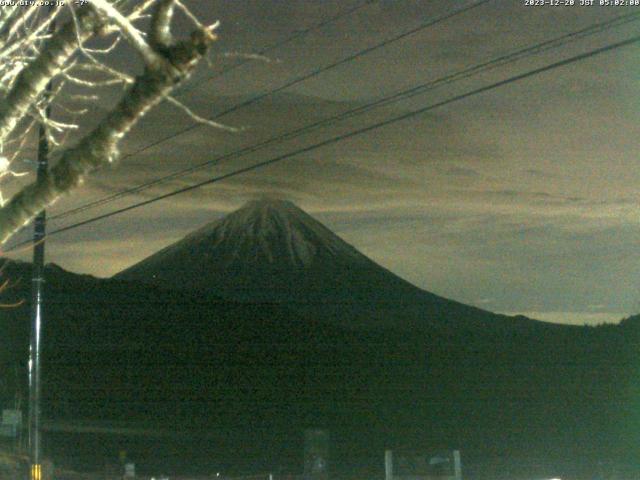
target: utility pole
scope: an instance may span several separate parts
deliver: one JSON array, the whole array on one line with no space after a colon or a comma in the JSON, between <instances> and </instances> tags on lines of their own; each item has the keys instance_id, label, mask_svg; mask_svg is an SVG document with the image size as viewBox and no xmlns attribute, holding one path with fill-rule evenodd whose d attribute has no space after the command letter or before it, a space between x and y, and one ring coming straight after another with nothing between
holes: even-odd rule
<instances>
[{"instance_id":1,"label":"utility pole","mask_svg":"<svg viewBox=\"0 0 640 480\"><path fill-rule=\"evenodd\" d=\"M385 480L393 480L393 454L392 450L385 450Z\"/></svg>"},{"instance_id":2,"label":"utility pole","mask_svg":"<svg viewBox=\"0 0 640 480\"><path fill-rule=\"evenodd\" d=\"M32 276L31 333L30 340L29 381L29 450L31 465L30 480L42 480L41 441L41 348L42 334L43 298L45 244L46 226L46 211L42 210L35 218L33 239L34 243ZM48 174L48 158L49 144L44 125L40 125L38 137L37 182L45 181ZM45 115L49 117L49 106Z\"/></svg>"},{"instance_id":3,"label":"utility pole","mask_svg":"<svg viewBox=\"0 0 640 480\"><path fill-rule=\"evenodd\" d=\"M34 219L32 283L31 316L31 327L29 357L29 418L28 437L30 464L30 480L42 480L41 416L41 353L44 281L45 236L46 232L46 211L42 210ZM37 183L46 181L48 174L48 166L49 144L45 125L41 122L38 133L37 168ZM48 102L52 89L52 85L50 81L45 90L45 101ZM47 103L44 113L45 120L49 118L51 113L51 107ZM51 22L48 33L53 33L55 26L55 22ZM54 7L52 1L47 12L52 15Z\"/></svg>"}]
</instances>

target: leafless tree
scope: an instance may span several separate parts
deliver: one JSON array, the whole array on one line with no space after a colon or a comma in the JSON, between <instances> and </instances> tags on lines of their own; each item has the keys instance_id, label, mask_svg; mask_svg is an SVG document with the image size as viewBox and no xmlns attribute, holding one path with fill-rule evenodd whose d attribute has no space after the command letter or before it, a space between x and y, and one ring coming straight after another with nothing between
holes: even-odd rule
<instances>
[{"instance_id":1,"label":"leafless tree","mask_svg":"<svg viewBox=\"0 0 640 480\"><path fill-rule=\"evenodd\" d=\"M58 0L59 5L52 9L45 8L39 0L27 6L14 1L0 8L0 183L23 174L15 165L24 148L34 137L33 133L42 124L56 159L46 179L28 184L6 201L0 196L0 246L40 211L78 186L89 172L113 161L118 155L120 142L147 111L165 99L193 114L171 95L176 86L188 78L214 41L217 24L203 25L180 0L92 0L78 2ZM105 88L123 88L119 100L91 131L79 134L78 124L88 110L83 103L96 101ZM122 44L135 50L139 59L139 74L135 75L113 66L106 60ZM177 40L171 32L175 14L183 14L194 26L187 39ZM45 114L52 104L66 115L52 119Z\"/></svg>"}]
</instances>

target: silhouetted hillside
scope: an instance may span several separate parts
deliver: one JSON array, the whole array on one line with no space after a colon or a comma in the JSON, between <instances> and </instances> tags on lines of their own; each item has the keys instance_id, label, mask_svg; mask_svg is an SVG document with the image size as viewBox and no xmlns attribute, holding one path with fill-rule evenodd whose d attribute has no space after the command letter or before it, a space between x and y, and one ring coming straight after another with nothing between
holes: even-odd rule
<instances>
[{"instance_id":1,"label":"silhouetted hillside","mask_svg":"<svg viewBox=\"0 0 640 480\"><path fill-rule=\"evenodd\" d=\"M429 329L409 334L402 328L350 329L311 315L294 312L276 304L231 302L197 292L174 291L139 283L79 276L54 267L48 269L44 337L45 416L60 419L107 419L140 423L166 429L190 430L193 435L146 439L82 436L82 441L59 433L51 436L50 449L65 457L71 450L88 458L115 455L123 443L142 466L162 460L168 468L197 470L213 463L231 470L299 469L301 430L312 425L330 429L334 439L334 462L340 471L378 472L384 447L403 445L462 449L466 468L489 476L499 463L523 457L547 466L530 469L574 472L592 467L597 458L633 459L636 453L637 345L629 334L630 322L612 328L460 329ZM17 362L24 372L28 338L28 304L2 312L2 363L5 373ZM4 270L7 277L24 279L10 294L28 299L27 264L14 264ZM4 399L11 393L11 382L4 382Z\"/></svg>"}]
</instances>

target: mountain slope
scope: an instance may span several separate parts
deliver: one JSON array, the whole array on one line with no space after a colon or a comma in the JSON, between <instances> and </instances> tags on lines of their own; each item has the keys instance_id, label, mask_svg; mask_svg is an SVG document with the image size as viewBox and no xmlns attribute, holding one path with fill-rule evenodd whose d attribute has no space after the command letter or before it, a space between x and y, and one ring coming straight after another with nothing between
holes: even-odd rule
<instances>
[{"instance_id":1,"label":"mountain slope","mask_svg":"<svg viewBox=\"0 0 640 480\"><path fill-rule=\"evenodd\" d=\"M483 336L464 329L446 332L435 329L412 335L396 329L349 330L326 322L321 317L296 314L280 305L223 301L201 292L176 291L122 280L101 280L50 267L47 271L44 331L44 414L46 418L133 420L167 429L192 430L209 438L115 439L57 434L49 439L53 455L74 465L81 457L94 467L123 447L135 457L137 465L157 468L161 461L176 472L207 472L212 460L224 462L222 470L267 471L278 465L295 472L300 467L300 435L304 427L319 426L329 429L339 448L331 462L339 471L358 471L357 479L380 474L380 455L388 446L412 444L431 449L462 448L469 476L486 468L485 478L496 478L493 469L497 458L509 458L510 468L542 458L552 471L529 473L528 478L552 478L570 458L580 465L562 467L574 470L615 454L634 459L638 437L637 408L637 336L629 327L512 330L501 338ZM25 380L29 322L29 264L11 264L2 269L5 276L19 282L6 300L26 299L24 306L0 312L0 404L9 404L14 394L8 381L16 366ZM373 466L373 473L356 470L363 465Z\"/></svg>"},{"instance_id":2,"label":"mountain slope","mask_svg":"<svg viewBox=\"0 0 640 480\"><path fill-rule=\"evenodd\" d=\"M153 283L173 288L197 289L239 301L286 303L301 311L340 323L355 326L391 326L411 329L430 328L456 328L475 328L490 323L510 328L516 325L533 329L539 324L521 317L513 318L494 314L423 291L378 265L290 202L277 200L253 201L222 219L207 225L177 242L118 274L115 278Z\"/></svg>"}]
</instances>

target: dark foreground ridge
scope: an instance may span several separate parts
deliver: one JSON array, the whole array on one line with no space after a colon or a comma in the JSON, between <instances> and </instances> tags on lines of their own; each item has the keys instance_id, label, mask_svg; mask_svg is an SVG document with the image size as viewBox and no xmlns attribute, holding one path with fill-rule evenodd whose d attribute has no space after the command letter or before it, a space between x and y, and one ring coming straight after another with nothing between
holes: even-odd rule
<instances>
[{"instance_id":1,"label":"dark foreground ridge","mask_svg":"<svg viewBox=\"0 0 640 480\"><path fill-rule=\"evenodd\" d=\"M142 472L248 474L269 471L300 472L302 431L310 426L330 430L332 442L331 464L337 478L382 478L383 449L399 447L430 450L461 450L466 478L551 478L587 478L601 465L623 465L638 472L640 436L638 353L640 323L633 317L619 325L595 328L561 327L525 319L499 316L423 292L370 261L290 204L251 204L139 264L140 282L124 274L106 281L49 266L47 272L44 333L44 416L65 428L45 434L45 449L63 466L94 471L126 449ZM12 405L16 392L26 399L30 265L13 262L5 266L2 274L18 283L6 293L5 301L27 300L21 307L0 311L0 405ZM150 283L141 269L179 264L178 260L191 262L198 274L178 273L186 279L212 281L227 274L212 268L226 262L230 288L177 289L174 281ZM292 302L280 297L248 298L258 287L236 283L239 277L251 281L250 265L255 265L256 279L280 270L273 296L284 287L292 295L322 286L328 291L315 293L318 302ZM68 426L79 421L83 425L170 432L176 435L144 436L78 432ZM349 287L350 302L327 302ZM357 311L383 312L372 320ZM293 278L302 285L286 287L285 280ZM315 278L304 283L303 274Z\"/></svg>"}]
</instances>

